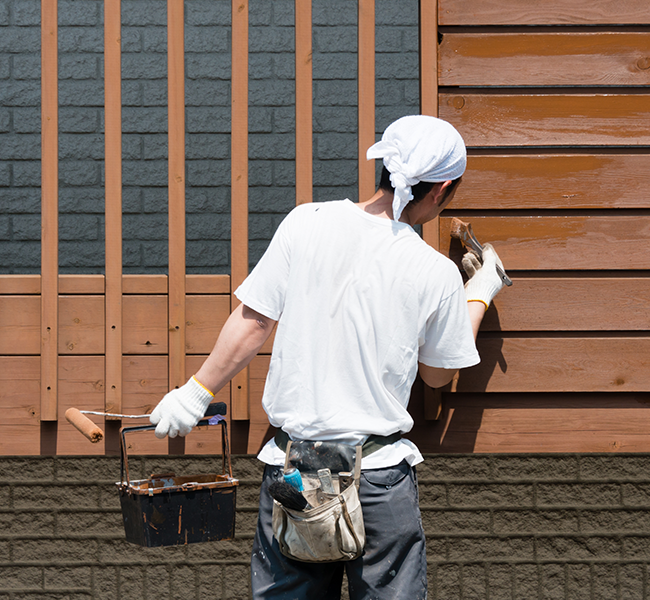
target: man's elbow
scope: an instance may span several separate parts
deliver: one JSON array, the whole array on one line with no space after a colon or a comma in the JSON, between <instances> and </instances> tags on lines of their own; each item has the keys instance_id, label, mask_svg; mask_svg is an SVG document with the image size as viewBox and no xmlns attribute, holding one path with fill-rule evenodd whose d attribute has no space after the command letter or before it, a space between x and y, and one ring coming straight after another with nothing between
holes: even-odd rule
<instances>
[{"instance_id":1,"label":"man's elbow","mask_svg":"<svg viewBox=\"0 0 650 600\"><path fill-rule=\"evenodd\" d=\"M430 387L435 388L443 387L452 381L452 380L458 371L457 369L448 369L432 367L419 362L419 373L424 382Z\"/></svg>"}]
</instances>

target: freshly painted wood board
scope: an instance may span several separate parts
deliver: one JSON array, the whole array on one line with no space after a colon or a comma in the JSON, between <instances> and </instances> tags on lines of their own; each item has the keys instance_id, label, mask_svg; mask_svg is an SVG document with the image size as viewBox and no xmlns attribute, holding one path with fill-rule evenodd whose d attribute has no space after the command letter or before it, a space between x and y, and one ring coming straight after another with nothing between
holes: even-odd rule
<instances>
[{"instance_id":1,"label":"freshly painted wood board","mask_svg":"<svg viewBox=\"0 0 650 600\"><path fill-rule=\"evenodd\" d=\"M444 413L438 422L418 423L408 435L423 452L490 452L650 452L650 438L647 433L650 422L650 410L648 394L457 394L443 394Z\"/></svg>"},{"instance_id":2,"label":"freshly painted wood board","mask_svg":"<svg viewBox=\"0 0 650 600\"><path fill-rule=\"evenodd\" d=\"M0 421L0 455L8 456L13 455L40 455L40 359L36 356L26 356L14 357L0 356L0 410L2 414Z\"/></svg>"},{"instance_id":3,"label":"freshly painted wood board","mask_svg":"<svg viewBox=\"0 0 650 600\"><path fill-rule=\"evenodd\" d=\"M167 294L168 290L168 279L166 275L123 275L122 280L123 294Z\"/></svg>"},{"instance_id":4,"label":"freshly painted wood board","mask_svg":"<svg viewBox=\"0 0 650 600\"><path fill-rule=\"evenodd\" d=\"M0 296L0 355L38 355L40 351L40 296Z\"/></svg>"},{"instance_id":5,"label":"freshly painted wood board","mask_svg":"<svg viewBox=\"0 0 650 600\"><path fill-rule=\"evenodd\" d=\"M622 2L615 0L549 0L533 3L528 0L439 0L439 24L444 25L583 25L631 24L635 25L650 24L650 17L646 0L626 0Z\"/></svg>"},{"instance_id":6,"label":"freshly painted wood board","mask_svg":"<svg viewBox=\"0 0 650 600\"><path fill-rule=\"evenodd\" d=\"M475 217L465 219L471 223L476 237L483 243L489 242L494 246L507 270L573 270L577 269L594 270L650 269L650 216L587 216ZM463 251L460 241L450 237L451 218L442 217L440 221L441 227L441 251L460 263Z\"/></svg>"},{"instance_id":7,"label":"freshly painted wood board","mask_svg":"<svg viewBox=\"0 0 650 600\"><path fill-rule=\"evenodd\" d=\"M642 277L611 277L603 278L593 277L563 278L559 277L525 278L513 277L513 287L504 287L494 300L481 323L481 331L633 331L650 331L650 279Z\"/></svg>"},{"instance_id":8,"label":"freshly painted wood board","mask_svg":"<svg viewBox=\"0 0 650 600\"><path fill-rule=\"evenodd\" d=\"M451 210L464 209L476 210L507 209L531 210L548 209L573 209L650 208L650 154L550 154L500 155L469 156L467 170L450 206Z\"/></svg>"},{"instance_id":9,"label":"freshly painted wood board","mask_svg":"<svg viewBox=\"0 0 650 600\"><path fill-rule=\"evenodd\" d=\"M79 409L100 412L104 411L105 374L104 356L60 356L59 361L59 394L57 442L56 451L57 455L103 455L105 450L105 438L97 443L92 443L65 419L65 413L68 408L73 407ZM105 431L104 417L93 415L86 415L104 431Z\"/></svg>"},{"instance_id":10,"label":"freshly painted wood board","mask_svg":"<svg viewBox=\"0 0 650 600\"><path fill-rule=\"evenodd\" d=\"M187 294L230 294L230 279L229 275L197 274L190 274L186 276L186 283L185 285Z\"/></svg>"},{"instance_id":11,"label":"freshly painted wood board","mask_svg":"<svg viewBox=\"0 0 650 600\"><path fill-rule=\"evenodd\" d=\"M453 124L459 130L468 146L480 147L527 146L633 146L650 145L650 130L647 126L650 116L650 94L548 94L534 93L510 94L464 93L440 93L439 117Z\"/></svg>"},{"instance_id":12,"label":"freshly painted wood board","mask_svg":"<svg viewBox=\"0 0 650 600\"><path fill-rule=\"evenodd\" d=\"M0 294L7 295L40 294L41 286L41 275L22 275L0 274Z\"/></svg>"},{"instance_id":13,"label":"freshly painted wood board","mask_svg":"<svg viewBox=\"0 0 650 600\"><path fill-rule=\"evenodd\" d=\"M100 355L104 353L105 326L104 328L105 303L104 296L59 296L59 323L58 350L60 355L71 354L93 354Z\"/></svg>"},{"instance_id":14,"label":"freshly painted wood board","mask_svg":"<svg viewBox=\"0 0 650 600\"><path fill-rule=\"evenodd\" d=\"M479 365L461 370L457 386L457 392L641 392L650 389L650 371L647 367L650 354L650 337L538 337L492 338L479 336L477 346L482 359Z\"/></svg>"},{"instance_id":15,"label":"freshly painted wood board","mask_svg":"<svg viewBox=\"0 0 650 600\"><path fill-rule=\"evenodd\" d=\"M446 33L439 47L439 86L633 86L650 84L650 33L606 32L576 33L555 33L520 32L516 33Z\"/></svg>"},{"instance_id":16,"label":"freshly painted wood board","mask_svg":"<svg viewBox=\"0 0 650 600\"><path fill-rule=\"evenodd\" d=\"M167 296L146 296L128 295L123 297L123 354L166 354L168 350Z\"/></svg>"}]
</instances>

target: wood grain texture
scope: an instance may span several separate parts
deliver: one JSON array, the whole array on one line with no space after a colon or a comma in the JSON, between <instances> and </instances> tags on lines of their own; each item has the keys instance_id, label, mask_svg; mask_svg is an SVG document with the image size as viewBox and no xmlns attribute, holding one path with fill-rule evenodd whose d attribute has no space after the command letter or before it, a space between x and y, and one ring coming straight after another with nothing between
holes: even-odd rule
<instances>
[{"instance_id":1,"label":"wood grain texture","mask_svg":"<svg viewBox=\"0 0 650 600\"><path fill-rule=\"evenodd\" d=\"M167 296L142 296L130 295L123 298L123 353L127 355L132 354L167 354L168 348L167 301Z\"/></svg>"},{"instance_id":2,"label":"wood grain texture","mask_svg":"<svg viewBox=\"0 0 650 600\"><path fill-rule=\"evenodd\" d=\"M105 102L105 268L106 275L105 318L105 357L106 403L116 407L116 412L121 412L122 384L122 272L123 268L122 251L123 240L122 229L122 181L121 90L121 0L105 0L104 5L104 80Z\"/></svg>"},{"instance_id":3,"label":"wood grain texture","mask_svg":"<svg viewBox=\"0 0 650 600\"><path fill-rule=\"evenodd\" d=\"M312 0L295 0L295 54L296 118L296 205L311 202L313 198L313 101L312 34Z\"/></svg>"},{"instance_id":4,"label":"wood grain texture","mask_svg":"<svg viewBox=\"0 0 650 600\"><path fill-rule=\"evenodd\" d=\"M650 180L650 156L643 154L580 154L554 155L529 154L525 155L511 155L469 156L467 170L450 206L452 210L461 209L481 210L486 209L519 209L523 210L558 209L650 208L650 195L647 191Z\"/></svg>"},{"instance_id":5,"label":"wood grain texture","mask_svg":"<svg viewBox=\"0 0 650 600\"><path fill-rule=\"evenodd\" d=\"M419 29L420 61L419 65L420 77L420 111L422 115L438 116L438 20L437 16L438 4L437 0L420 0L419 7ZM439 219L438 218L422 225L422 237L433 248L439 249Z\"/></svg>"},{"instance_id":6,"label":"wood grain texture","mask_svg":"<svg viewBox=\"0 0 650 600\"><path fill-rule=\"evenodd\" d=\"M123 372L124 376L123 389L123 409L126 414L149 414L169 390L168 361L166 356L125 356L123 360ZM168 454L168 438L158 440L152 431L127 435L127 443L129 454ZM126 425L149 424L148 419L141 420L130 420Z\"/></svg>"},{"instance_id":7,"label":"wood grain texture","mask_svg":"<svg viewBox=\"0 0 650 600\"><path fill-rule=\"evenodd\" d=\"M646 127L650 116L650 96L643 94L543 94L535 93L521 94L441 93L439 116L457 127L468 146L479 147L528 146L637 146L650 144L650 130Z\"/></svg>"},{"instance_id":8,"label":"wood grain texture","mask_svg":"<svg viewBox=\"0 0 650 600\"><path fill-rule=\"evenodd\" d=\"M41 396L41 421L57 421L57 379L58 287L58 20L58 0L41 0L41 196L42 200L41 217Z\"/></svg>"},{"instance_id":9,"label":"wood grain texture","mask_svg":"<svg viewBox=\"0 0 650 600\"><path fill-rule=\"evenodd\" d=\"M650 33L599 32L595 33L477 33L445 34L439 48L439 85L444 86L633 86L650 84Z\"/></svg>"},{"instance_id":10,"label":"wood grain texture","mask_svg":"<svg viewBox=\"0 0 650 600\"><path fill-rule=\"evenodd\" d=\"M71 407L86 410L101 412L105 410L105 365L103 356L62 356L59 360L59 408L56 455L103 455L105 450L105 439L93 444L89 441L73 426L65 418L65 411ZM105 426L103 417L94 415L86 415L104 431Z\"/></svg>"},{"instance_id":11,"label":"wood grain texture","mask_svg":"<svg viewBox=\"0 0 650 600\"><path fill-rule=\"evenodd\" d=\"M551 270L650 269L650 216L622 216L482 217L473 217L469 219L477 238L483 243L492 243L507 270ZM440 217L441 252L448 255L459 264L464 252L459 241L450 237L451 218Z\"/></svg>"},{"instance_id":12,"label":"wood grain texture","mask_svg":"<svg viewBox=\"0 0 650 600\"><path fill-rule=\"evenodd\" d=\"M422 452L442 453L569 452L650 452L650 438L646 435L650 421L649 394L444 394L444 411L441 419L434 423L419 423L407 436L415 442Z\"/></svg>"},{"instance_id":13,"label":"wood grain texture","mask_svg":"<svg viewBox=\"0 0 650 600\"><path fill-rule=\"evenodd\" d=\"M36 296L0 296L0 355L40 355L40 298Z\"/></svg>"},{"instance_id":14,"label":"wood grain texture","mask_svg":"<svg viewBox=\"0 0 650 600\"><path fill-rule=\"evenodd\" d=\"M230 279L229 275L197 274L188 274L186 277L186 283L185 285L187 294L230 294Z\"/></svg>"},{"instance_id":15,"label":"wood grain texture","mask_svg":"<svg viewBox=\"0 0 650 600\"><path fill-rule=\"evenodd\" d=\"M40 382L41 370L39 357L12 357L0 356L0 409L2 416L0 423L0 455L6 456L17 455L38 455L40 451Z\"/></svg>"},{"instance_id":16,"label":"wood grain texture","mask_svg":"<svg viewBox=\"0 0 650 600\"><path fill-rule=\"evenodd\" d=\"M647 368L647 358L650 354L650 337L561 338L557 337L517 338L496 339L479 337L477 345L482 360L479 365L460 371L457 392L640 392L650 389L650 372Z\"/></svg>"},{"instance_id":17,"label":"wood grain texture","mask_svg":"<svg viewBox=\"0 0 650 600\"><path fill-rule=\"evenodd\" d=\"M257 356L251 361L250 368L250 387L251 391L250 408L250 420L246 452L255 454L259 452L266 442L274 435L275 429L270 426L267 416L262 407L262 396L270 362L270 356Z\"/></svg>"},{"instance_id":18,"label":"wood grain texture","mask_svg":"<svg viewBox=\"0 0 650 600\"><path fill-rule=\"evenodd\" d=\"M185 117L184 26L184 0L167 0L168 79L168 143L169 231L169 299L168 318L169 376L170 388L179 387L185 383L185 283L186 273L185 180Z\"/></svg>"},{"instance_id":19,"label":"wood grain texture","mask_svg":"<svg viewBox=\"0 0 650 600\"><path fill-rule=\"evenodd\" d=\"M577 278L523 278L513 277L513 287L503 287L486 313L481 326L481 331L644 331L650 330L650 280L644 277L616 278L581 277Z\"/></svg>"},{"instance_id":20,"label":"wood grain texture","mask_svg":"<svg viewBox=\"0 0 650 600\"><path fill-rule=\"evenodd\" d=\"M375 183L375 160L366 160L366 150L375 143L375 0L359 0L358 5L358 147L358 169L359 173L358 192L359 201L367 200L373 196L376 188Z\"/></svg>"},{"instance_id":21,"label":"wood grain texture","mask_svg":"<svg viewBox=\"0 0 650 600\"><path fill-rule=\"evenodd\" d=\"M0 295L33 294L40 294L41 286L41 275L16 275L2 274L0 277Z\"/></svg>"},{"instance_id":22,"label":"wood grain texture","mask_svg":"<svg viewBox=\"0 0 650 600\"><path fill-rule=\"evenodd\" d=\"M168 277L165 275L123 275L123 294L167 294L168 290Z\"/></svg>"},{"instance_id":23,"label":"wood grain texture","mask_svg":"<svg viewBox=\"0 0 650 600\"><path fill-rule=\"evenodd\" d=\"M643 24L650 24L650 17L646 0L626 0L622 2L615 0L549 0L533 4L528 0L439 0L439 21L441 25L556 25Z\"/></svg>"},{"instance_id":24,"label":"wood grain texture","mask_svg":"<svg viewBox=\"0 0 650 600\"><path fill-rule=\"evenodd\" d=\"M186 331L186 353L191 354L209 354L212 350L222 328L230 314L230 297L225 295L188 295L186 303L187 312Z\"/></svg>"},{"instance_id":25,"label":"wood grain texture","mask_svg":"<svg viewBox=\"0 0 650 600\"><path fill-rule=\"evenodd\" d=\"M249 9L248 0L232 0L232 75L231 120L232 124L231 145L231 305L231 312L239 303L233 293L248 275L248 129L248 39ZM249 416L248 402L248 367L232 379L231 417L236 420L247 420Z\"/></svg>"},{"instance_id":26,"label":"wood grain texture","mask_svg":"<svg viewBox=\"0 0 650 600\"><path fill-rule=\"evenodd\" d=\"M59 296L59 323L58 350L60 355L73 354L87 354L103 355L105 346L105 298L101 296Z\"/></svg>"}]
</instances>

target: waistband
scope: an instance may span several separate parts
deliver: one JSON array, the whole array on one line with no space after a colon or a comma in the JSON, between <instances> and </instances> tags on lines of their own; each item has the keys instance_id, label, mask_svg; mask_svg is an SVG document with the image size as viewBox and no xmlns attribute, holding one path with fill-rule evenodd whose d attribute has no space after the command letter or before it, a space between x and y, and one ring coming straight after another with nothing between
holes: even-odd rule
<instances>
[{"instance_id":1,"label":"waistband","mask_svg":"<svg viewBox=\"0 0 650 600\"><path fill-rule=\"evenodd\" d=\"M400 440L402 436L400 432L396 432L387 436L370 435L362 446L362 457L365 457L380 449L385 446L392 444ZM280 429L275 436L275 443L284 453L286 451L287 444L290 438L287 433Z\"/></svg>"}]
</instances>

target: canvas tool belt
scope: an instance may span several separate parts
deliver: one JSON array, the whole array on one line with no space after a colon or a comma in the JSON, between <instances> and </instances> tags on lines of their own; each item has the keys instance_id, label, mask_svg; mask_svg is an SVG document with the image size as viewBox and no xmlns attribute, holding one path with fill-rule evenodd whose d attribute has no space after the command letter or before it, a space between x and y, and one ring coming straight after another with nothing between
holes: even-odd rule
<instances>
[{"instance_id":1,"label":"canvas tool belt","mask_svg":"<svg viewBox=\"0 0 650 600\"><path fill-rule=\"evenodd\" d=\"M368 446L354 446L334 441L293 441L285 434L276 437L276 444L286 452L285 468L294 467L300 472L304 488L303 494L311 507L304 510L292 510L274 500L273 506L272 523L274 535L278 541L281 552L287 557L304 562L329 562L355 559L362 554L365 543L365 532L359 490L362 457L400 438L400 433L381 438L379 443L373 443ZM330 468L335 493L327 493L321 487L318 469ZM353 481L346 488L345 479L337 477L340 472L352 472Z\"/></svg>"}]
</instances>

